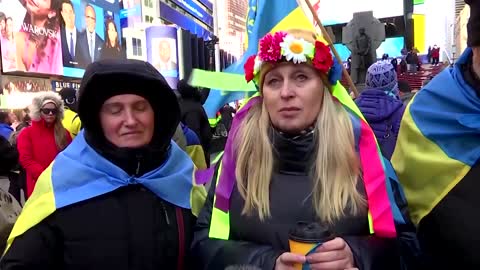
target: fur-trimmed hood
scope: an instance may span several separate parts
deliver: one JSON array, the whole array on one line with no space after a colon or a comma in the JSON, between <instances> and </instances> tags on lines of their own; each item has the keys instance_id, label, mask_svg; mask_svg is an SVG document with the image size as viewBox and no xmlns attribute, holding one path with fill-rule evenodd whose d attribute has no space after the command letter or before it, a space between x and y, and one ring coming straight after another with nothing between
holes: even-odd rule
<instances>
[{"instance_id":1,"label":"fur-trimmed hood","mask_svg":"<svg viewBox=\"0 0 480 270\"><path fill-rule=\"evenodd\" d=\"M41 114L40 110L42 105L44 101L48 100L52 100L55 103L58 110L56 121L62 121L64 117L64 104L61 98L57 93L53 92L41 92L33 98L32 103L29 107L30 112L29 114L32 120L35 121L39 121L41 118Z\"/></svg>"}]
</instances>

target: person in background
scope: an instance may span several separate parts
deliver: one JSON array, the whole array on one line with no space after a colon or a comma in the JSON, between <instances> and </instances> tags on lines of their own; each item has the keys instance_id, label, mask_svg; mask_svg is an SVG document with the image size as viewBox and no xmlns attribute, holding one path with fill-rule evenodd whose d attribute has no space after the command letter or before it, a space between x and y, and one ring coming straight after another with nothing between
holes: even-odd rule
<instances>
[{"instance_id":1,"label":"person in background","mask_svg":"<svg viewBox=\"0 0 480 270\"><path fill-rule=\"evenodd\" d=\"M224 125L228 132L230 129L232 124L233 118L236 112L235 109L228 104L226 104L220 109L220 113L222 117L222 121Z\"/></svg>"},{"instance_id":2,"label":"person in background","mask_svg":"<svg viewBox=\"0 0 480 270\"><path fill-rule=\"evenodd\" d=\"M31 119L29 115L29 108L27 107L21 111L21 115L20 119L22 119L18 126L17 126L15 131L16 133L20 131L26 127L30 126L31 124Z\"/></svg>"},{"instance_id":3,"label":"person in background","mask_svg":"<svg viewBox=\"0 0 480 270\"><path fill-rule=\"evenodd\" d=\"M70 132L72 139L77 136L81 129L81 122L79 117L76 111L77 105L76 90L72 88L63 88L59 93L63 101L64 107L64 117L62 121L63 126Z\"/></svg>"},{"instance_id":4,"label":"person in background","mask_svg":"<svg viewBox=\"0 0 480 270\"><path fill-rule=\"evenodd\" d=\"M1 112L0 110L0 136L1 136L8 140L10 139L10 137L14 130L11 126L12 124L12 120L9 112Z\"/></svg>"},{"instance_id":5,"label":"person in background","mask_svg":"<svg viewBox=\"0 0 480 270\"><path fill-rule=\"evenodd\" d=\"M62 122L64 111L63 102L58 94L51 92L45 92L33 98L32 104L30 107L30 114L32 121L32 126L26 128L18 135L17 142L17 148L19 152L19 160L21 165L26 171L26 178L27 198L31 195L34 189L36 181L42 172L47 168L57 155L69 145L72 139L68 131L63 127Z\"/></svg>"},{"instance_id":6,"label":"person in background","mask_svg":"<svg viewBox=\"0 0 480 270\"><path fill-rule=\"evenodd\" d=\"M16 49L16 45L13 30L13 21L12 17L4 17L5 29L2 35L0 40L2 49L2 64L4 72L15 70L17 68Z\"/></svg>"},{"instance_id":7,"label":"person in background","mask_svg":"<svg viewBox=\"0 0 480 270\"><path fill-rule=\"evenodd\" d=\"M59 19L62 0L43 0L39 1L20 1L25 7L27 12L23 21L26 30L18 32L15 37L16 43L16 49L17 69L21 71L49 74L63 74L61 38L60 34ZM38 35L36 29L48 29L53 34Z\"/></svg>"},{"instance_id":8,"label":"person in background","mask_svg":"<svg viewBox=\"0 0 480 270\"><path fill-rule=\"evenodd\" d=\"M390 62L394 68L395 72L399 73L398 72L398 61L396 57L393 57L391 61Z\"/></svg>"},{"instance_id":9,"label":"person in background","mask_svg":"<svg viewBox=\"0 0 480 270\"><path fill-rule=\"evenodd\" d=\"M480 269L480 256L478 256L478 245L480 241L480 212L476 210L480 204L480 139L479 119L480 115L480 0L467 0L471 13L467 27L468 33L468 47L456 62L454 66L443 71L418 93L408 107L403 119L392 163L404 188L409 205L409 212L413 222L417 226L418 236L427 266L422 269Z\"/></svg>"},{"instance_id":10,"label":"person in background","mask_svg":"<svg viewBox=\"0 0 480 270\"><path fill-rule=\"evenodd\" d=\"M365 190L370 190L370 169L390 164L379 155L372 130L368 136L374 153L361 163L357 150L365 151L356 143L368 137L358 138L359 118L350 114L340 101L332 95L332 91L346 92L338 81L341 77L341 68L339 63L333 60L330 49L315 37L313 32L302 30L289 30L285 32L269 33L260 40L259 53L249 57L245 65L245 75L247 82L254 81L259 87L260 96L253 98L236 114L221 164L212 184L205 206L198 219L192 248L197 260L198 269L223 269L232 265L250 265L265 269L285 270L296 269L293 264L304 264L311 269L325 269L340 270L357 268L362 270L383 269L400 269L400 258L395 233L389 236L388 231L396 229L391 215L388 220L390 229L370 235L368 210L381 205L384 210L396 207L395 203L384 205L389 202L387 198L377 205L371 197L366 195ZM319 224L335 234L336 238L325 242L308 255L289 253L289 232L300 221ZM386 178L378 179L382 190L386 191ZM259 68L254 68L257 64L255 59L262 61Z\"/></svg>"},{"instance_id":11,"label":"person in background","mask_svg":"<svg viewBox=\"0 0 480 270\"><path fill-rule=\"evenodd\" d=\"M185 124L181 123L181 127L186 140L186 145L185 150L190 157L193 161L197 169L198 169L202 170L207 168L207 164L205 158L205 153L201 144L200 140L194 131L188 128Z\"/></svg>"},{"instance_id":12,"label":"person in background","mask_svg":"<svg viewBox=\"0 0 480 270\"><path fill-rule=\"evenodd\" d=\"M24 194L26 194L26 172L24 168L17 163L17 167L11 172L10 176L10 184L9 193L13 195L17 200L18 202L22 202L21 197L21 191L23 190ZM31 120L29 115L29 111L28 107L20 111L20 115L17 117L21 120L15 130L11 135L9 140L12 146L17 150L17 140L20 133L27 127L31 126Z\"/></svg>"},{"instance_id":13,"label":"person in background","mask_svg":"<svg viewBox=\"0 0 480 270\"><path fill-rule=\"evenodd\" d=\"M84 63L89 56L85 54L89 52L87 48L82 42L83 33L77 29L75 23L76 17L75 10L73 4L71 0L61 0L62 2L61 11L60 11L62 19L61 35L62 49L62 56L63 66L68 67L83 67Z\"/></svg>"},{"instance_id":14,"label":"person in background","mask_svg":"<svg viewBox=\"0 0 480 270\"><path fill-rule=\"evenodd\" d=\"M5 24L5 20L6 16L5 13L1 12L0 13L0 35L3 35L5 30L6 25Z\"/></svg>"},{"instance_id":15,"label":"person in background","mask_svg":"<svg viewBox=\"0 0 480 270\"><path fill-rule=\"evenodd\" d=\"M150 64L142 61L117 59L96 61L87 67L79 91L79 112L84 128L69 147L59 155L38 181L38 187L25 206L9 238L7 250L0 263L1 270L78 269L150 270L159 269L195 269L194 265L190 266L189 251L196 216L202 207L206 194L204 187L195 183L193 162L171 139L180 121L180 109L172 90L162 75Z\"/></svg>"},{"instance_id":16,"label":"person in background","mask_svg":"<svg viewBox=\"0 0 480 270\"><path fill-rule=\"evenodd\" d=\"M427 60L430 65L432 62L432 48L430 45L428 48L427 56Z\"/></svg>"},{"instance_id":17,"label":"person in background","mask_svg":"<svg viewBox=\"0 0 480 270\"><path fill-rule=\"evenodd\" d=\"M115 22L110 18L109 17L106 21L105 26L105 41L103 47L101 51L101 59L113 59L124 58L124 56L122 52L119 40L119 36Z\"/></svg>"},{"instance_id":18,"label":"person in background","mask_svg":"<svg viewBox=\"0 0 480 270\"><path fill-rule=\"evenodd\" d=\"M181 96L181 122L185 124L189 128L194 131L199 138L204 151L205 151L205 159L207 163L207 166L209 166L210 156L210 149L212 134L210 126L207 115L200 101L200 94L196 88L189 85L186 80L180 80L177 85L177 90Z\"/></svg>"},{"instance_id":19,"label":"person in background","mask_svg":"<svg viewBox=\"0 0 480 270\"><path fill-rule=\"evenodd\" d=\"M18 151L10 144L8 140L1 136L0 137L0 252L4 251L8 236L17 218L20 213L21 209L18 199L8 192L11 184L10 174L16 167L18 163Z\"/></svg>"},{"instance_id":20,"label":"person in background","mask_svg":"<svg viewBox=\"0 0 480 270\"><path fill-rule=\"evenodd\" d=\"M408 104L411 101L415 94L415 92L412 92L412 89L408 81L404 80L399 80L398 83L399 93L400 99L404 104Z\"/></svg>"},{"instance_id":21,"label":"person in background","mask_svg":"<svg viewBox=\"0 0 480 270\"><path fill-rule=\"evenodd\" d=\"M12 129L13 127L14 132L20 123L19 118L18 118L16 113L14 112L16 111L10 111L9 114L11 125Z\"/></svg>"},{"instance_id":22,"label":"person in background","mask_svg":"<svg viewBox=\"0 0 480 270\"><path fill-rule=\"evenodd\" d=\"M432 64L433 66L437 66L439 65L440 51L440 47L439 47L435 44L433 48L432 49L431 53L432 59Z\"/></svg>"},{"instance_id":23,"label":"person in background","mask_svg":"<svg viewBox=\"0 0 480 270\"><path fill-rule=\"evenodd\" d=\"M367 69L366 82L366 87L355 101L358 107L367 120L374 132L383 154L385 158L390 159L394 150L399 130L402 117L405 110L405 106L399 98L399 93L396 73L393 66L387 61L380 61L375 63Z\"/></svg>"},{"instance_id":24,"label":"person in background","mask_svg":"<svg viewBox=\"0 0 480 270\"><path fill-rule=\"evenodd\" d=\"M81 40L80 42L87 51L85 54L86 56L86 63L84 63L85 68L89 64L100 59L101 52L102 48L102 44L103 42L99 35L95 32L96 26L96 20L97 18L95 10L93 6L88 3L85 8L85 15L86 27L85 31L81 35Z\"/></svg>"}]
</instances>

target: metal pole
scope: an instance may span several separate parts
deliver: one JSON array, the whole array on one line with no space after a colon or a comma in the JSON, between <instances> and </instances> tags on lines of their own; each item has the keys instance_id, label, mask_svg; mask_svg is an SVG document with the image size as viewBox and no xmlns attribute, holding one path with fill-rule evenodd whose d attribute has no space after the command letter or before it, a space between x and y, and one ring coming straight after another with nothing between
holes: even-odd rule
<instances>
[{"instance_id":1,"label":"metal pole","mask_svg":"<svg viewBox=\"0 0 480 270\"><path fill-rule=\"evenodd\" d=\"M219 29L218 10L218 0L214 0L213 7L214 28L214 35L219 38ZM214 46L215 52L215 71L219 72L220 71L220 49L218 41L217 43L216 41ZM220 0L220 1L224 1L222 0Z\"/></svg>"}]
</instances>

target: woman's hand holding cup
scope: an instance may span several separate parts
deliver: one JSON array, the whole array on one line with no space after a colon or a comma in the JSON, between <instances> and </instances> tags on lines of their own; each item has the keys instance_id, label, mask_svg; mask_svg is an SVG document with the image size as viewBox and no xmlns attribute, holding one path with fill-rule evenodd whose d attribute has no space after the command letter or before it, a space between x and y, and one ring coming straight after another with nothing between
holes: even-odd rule
<instances>
[{"instance_id":1,"label":"woman's hand holding cup","mask_svg":"<svg viewBox=\"0 0 480 270\"><path fill-rule=\"evenodd\" d=\"M275 270L296 270L295 265L301 265L305 263L306 262L306 258L304 255L300 255L288 252L286 252L277 258L275 266Z\"/></svg>"},{"instance_id":2,"label":"woman's hand holding cup","mask_svg":"<svg viewBox=\"0 0 480 270\"><path fill-rule=\"evenodd\" d=\"M354 261L353 254L350 248L346 242L341 238L338 237L330 241L324 243L317 248L315 252L307 256L307 260L312 270L333 269L343 270L346 269L354 269Z\"/></svg>"}]
</instances>

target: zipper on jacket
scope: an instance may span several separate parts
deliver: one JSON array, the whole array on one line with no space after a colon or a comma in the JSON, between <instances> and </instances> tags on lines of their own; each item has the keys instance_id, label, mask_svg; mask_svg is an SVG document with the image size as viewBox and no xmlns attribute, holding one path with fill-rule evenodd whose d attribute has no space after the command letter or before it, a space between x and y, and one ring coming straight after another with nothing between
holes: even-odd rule
<instances>
[{"instance_id":1,"label":"zipper on jacket","mask_svg":"<svg viewBox=\"0 0 480 270\"><path fill-rule=\"evenodd\" d=\"M163 201L161 201L162 208L164 212L165 217L167 225L169 225L170 227L170 222L167 210L166 209L165 205Z\"/></svg>"},{"instance_id":2,"label":"zipper on jacket","mask_svg":"<svg viewBox=\"0 0 480 270\"><path fill-rule=\"evenodd\" d=\"M141 155L137 155L137 165L135 175L136 176L138 177L140 172L142 157Z\"/></svg>"}]
</instances>

